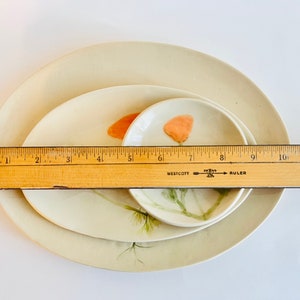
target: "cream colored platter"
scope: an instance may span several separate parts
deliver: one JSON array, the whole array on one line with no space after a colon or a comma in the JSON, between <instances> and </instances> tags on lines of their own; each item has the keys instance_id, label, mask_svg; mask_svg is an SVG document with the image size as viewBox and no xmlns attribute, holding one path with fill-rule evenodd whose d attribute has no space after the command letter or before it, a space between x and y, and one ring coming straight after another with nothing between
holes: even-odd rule
<instances>
[{"instance_id":1,"label":"cream colored platter","mask_svg":"<svg viewBox=\"0 0 300 300\"><path fill-rule=\"evenodd\" d=\"M67 229L90 236L118 241L131 242L149 242L168 239L185 235L206 228L208 224L190 228L177 227L168 225L152 217L133 199L128 190L112 189L99 189L95 190L27 190L23 191L26 198L36 211L52 222ZM145 85L126 85L100 89L79 96L65 102L49 112L33 129L27 137L23 145L28 146L67 145L75 145L79 146L88 145L103 145L118 146L122 145L122 140L109 136L107 132L111 123L133 112L140 112L154 103L161 103L170 97L185 96L193 97L198 101L209 103L206 99L202 99L191 93L184 91L166 87ZM254 144L255 140L247 128L240 121L236 120L249 144ZM224 214L223 218L232 211L245 200L250 191L242 190L237 203ZM222 219L217 217L214 223Z\"/></svg>"},{"instance_id":2,"label":"cream colored platter","mask_svg":"<svg viewBox=\"0 0 300 300\"><path fill-rule=\"evenodd\" d=\"M277 112L262 92L250 81L238 71L214 58L192 50L170 45L139 42L121 42L104 44L82 49L70 54L45 67L30 78L15 91L0 110L0 126L1 146L22 145L28 134L39 120L51 110L66 101L87 92L107 87L123 85L156 85L179 89L196 94L224 107L238 117L249 129L258 143L288 143L288 137L284 126ZM155 242L122 242L92 237L62 228L44 218L33 209L25 199L21 191L1 191L0 201L9 216L30 238L51 251L74 261L97 267L123 271L149 271L175 268L201 262L216 256L229 249L248 236L265 220L279 200L282 190L255 190L237 210L220 222L204 230L181 237Z\"/></svg>"}]
</instances>

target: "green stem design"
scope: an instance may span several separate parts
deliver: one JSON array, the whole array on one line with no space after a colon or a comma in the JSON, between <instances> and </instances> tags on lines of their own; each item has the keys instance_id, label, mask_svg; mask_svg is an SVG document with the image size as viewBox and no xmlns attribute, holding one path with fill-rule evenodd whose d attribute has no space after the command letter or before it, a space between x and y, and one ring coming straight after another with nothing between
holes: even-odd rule
<instances>
[{"instance_id":1,"label":"green stem design","mask_svg":"<svg viewBox=\"0 0 300 300\"><path fill-rule=\"evenodd\" d=\"M211 215L220 204L224 198L228 195L230 189L213 189L219 193L219 195L215 203L206 211L205 212L201 211L201 214L196 214L188 211L185 205L185 197L188 190L186 189L180 189L170 188L172 189L163 190L162 195L167 199L174 203L179 207L180 211L174 210L168 210L170 211L186 215L187 217L191 217L198 220L207 220L209 219ZM164 209L166 209L157 203L155 203L155 206Z\"/></svg>"},{"instance_id":2,"label":"green stem design","mask_svg":"<svg viewBox=\"0 0 300 300\"><path fill-rule=\"evenodd\" d=\"M213 189L216 190L219 194L219 195L216 201L213 206L208 209L203 215L204 220L206 220L210 218L210 216L214 211L220 204L223 199L227 196L230 190L231 189Z\"/></svg>"},{"instance_id":3,"label":"green stem design","mask_svg":"<svg viewBox=\"0 0 300 300\"><path fill-rule=\"evenodd\" d=\"M133 242L130 246L118 255L118 259L127 253L133 253L136 259L139 263L144 264L144 262L140 259L138 258L137 251L138 248L145 249L149 248L151 247L144 246L139 244L135 242Z\"/></svg>"},{"instance_id":4,"label":"green stem design","mask_svg":"<svg viewBox=\"0 0 300 300\"><path fill-rule=\"evenodd\" d=\"M141 232L151 233L153 230L161 224L161 222L150 215L145 211L140 208L136 208L132 206L118 202L109 198L98 190L93 190L93 192L105 200L125 209L133 212L133 219L136 224L142 224L142 226L140 229Z\"/></svg>"},{"instance_id":5,"label":"green stem design","mask_svg":"<svg viewBox=\"0 0 300 300\"><path fill-rule=\"evenodd\" d=\"M124 207L128 210L134 211L133 212L133 217L137 224L142 224L141 231L144 231L148 233L151 232L162 223L145 211L141 209L138 209L127 205Z\"/></svg>"},{"instance_id":6,"label":"green stem design","mask_svg":"<svg viewBox=\"0 0 300 300\"><path fill-rule=\"evenodd\" d=\"M184 200L187 190L188 189L178 189L173 188L165 190L162 192L165 198L177 204L183 213L188 213L188 212L185 206ZM180 197L178 197L177 191L181 192L180 193Z\"/></svg>"}]
</instances>

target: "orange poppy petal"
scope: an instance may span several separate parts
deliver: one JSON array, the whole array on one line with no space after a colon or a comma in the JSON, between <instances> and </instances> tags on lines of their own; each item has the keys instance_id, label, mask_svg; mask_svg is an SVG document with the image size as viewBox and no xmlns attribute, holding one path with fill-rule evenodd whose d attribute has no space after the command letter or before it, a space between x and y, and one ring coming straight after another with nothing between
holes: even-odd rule
<instances>
[{"instance_id":1,"label":"orange poppy petal","mask_svg":"<svg viewBox=\"0 0 300 300\"><path fill-rule=\"evenodd\" d=\"M190 115L180 115L171 119L165 124L163 128L165 133L172 138L172 139L180 144L187 140L191 132L193 125L193 117Z\"/></svg>"},{"instance_id":2,"label":"orange poppy petal","mask_svg":"<svg viewBox=\"0 0 300 300\"><path fill-rule=\"evenodd\" d=\"M133 113L123 117L114 123L109 127L107 131L108 135L114 138L123 139L129 127L134 120L139 114L140 113Z\"/></svg>"}]
</instances>

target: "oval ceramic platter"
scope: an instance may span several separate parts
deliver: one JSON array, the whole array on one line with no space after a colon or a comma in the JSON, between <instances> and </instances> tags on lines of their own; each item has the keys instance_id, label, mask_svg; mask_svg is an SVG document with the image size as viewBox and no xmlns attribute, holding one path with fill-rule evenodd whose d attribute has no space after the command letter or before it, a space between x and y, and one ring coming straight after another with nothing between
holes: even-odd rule
<instances>
[{"instance_id":1,"label":"oval ceramic platter","mask_svg":"<svg viewBox=\"0 0 300 300\"><path fill-rule=\"evenodd\" d=\"M211 224L194 228L184 228L167 225L151 216L134 201L127 190L114 189L104 190L29 190L23 191L28 201L39 213L52 222L67 229L94 237L130 242L146 242L162 240L182 236L205 228ZM196 95L183 91L164 87L139 85L130 85L102 89L84 94L66 102L49 112L34 128L26 138L24 146L69 145L121 145L122 139L113 137L107 133L111 124L125 116L142 111L154 103L160 102L171 97L187 95L196 97ZM254 144L253 138L245 126L237 120L248 142ZM247 197L249 190L239 193L241 198L234 205L223 217L229 213ZM204 99L196 100L207 103Z\"/></svg>"},{"instance_id":2,"label":"oval ceramic platter","mask_svg":"<svg viewBox=\"0 0 300 300\"><path fill-rule=\"evenodd\" d=\"M74 52L45 67L30 78L13 93L0 110L0 126L1 146L22 145L29 133L42 117L55 107L70 99L87 92L107 87L122 85L159 85L184 90L211 100L215 103L221 105L234 114L248 127L258 143L267 143L272 144L289 142L285 128L277 112L267 98L250 80L230 66L210 56L188 49L165 44L138 42L118 42L97 45ZM260 189L252 192L247 199L232 213L223 220L208 228L182 237L154 242L121 242L105 239L96 238L65 229L49 221L36 212L26 200L21 191L0 191L0 202L12 220L34 241L53 252L74 261L92 266L114 270L138 272L176 268L205 261L220 254L234 246L248 236L265 220L279 200L282 193L282 189Z\"/></svg>"}]
</instances>

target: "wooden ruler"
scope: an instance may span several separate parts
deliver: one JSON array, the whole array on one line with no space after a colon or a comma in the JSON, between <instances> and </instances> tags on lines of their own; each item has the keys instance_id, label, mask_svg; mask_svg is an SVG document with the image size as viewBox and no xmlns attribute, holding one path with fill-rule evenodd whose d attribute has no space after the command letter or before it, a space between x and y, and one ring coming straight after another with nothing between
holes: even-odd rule
<instances>
[{"instance_id":1,"label":"wooden ruler","mask_svg":"<svg viewBox=\"0 0 300 300\"><path fill-rule=\"evenodd\" d=\"M0 147L0 189L13 189L17 188L28 189L88 188L148 188L171 187L193 187L197 188L210 187L251 187L255 188L300 187L300 145L236 145L232 146L139 147L94 146L50 147Z\"/></svg>"}]
</instances>

